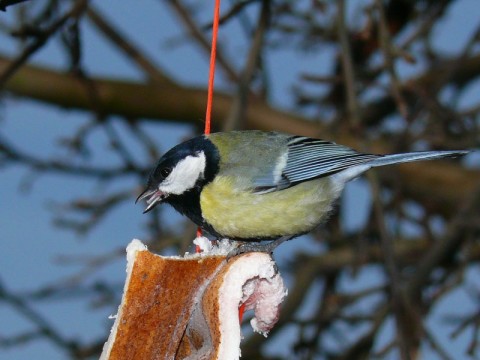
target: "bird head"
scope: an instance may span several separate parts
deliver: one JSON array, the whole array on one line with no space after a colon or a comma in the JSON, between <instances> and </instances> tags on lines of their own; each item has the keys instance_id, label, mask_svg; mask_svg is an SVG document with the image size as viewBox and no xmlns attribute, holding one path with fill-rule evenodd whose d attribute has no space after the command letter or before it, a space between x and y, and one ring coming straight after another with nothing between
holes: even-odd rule
<instances>
[{"instance_id":1,"label":"bird head","mask_svg":"<svg viewBox=\"0 0 480 360\"><path fill-rule=\"evenodd\" d=\"M180 196L190 191L195 188L200 188L214 177L218 164L216 147L204 136L199 136L178 145L171 149L161 157L156 166L151 173L149 177L146 189L137 197L136 202L146 199L147 206L143 213L148 212L161 202L168 201L168 198L173 195Z\"/></svg>"}]
</instances>

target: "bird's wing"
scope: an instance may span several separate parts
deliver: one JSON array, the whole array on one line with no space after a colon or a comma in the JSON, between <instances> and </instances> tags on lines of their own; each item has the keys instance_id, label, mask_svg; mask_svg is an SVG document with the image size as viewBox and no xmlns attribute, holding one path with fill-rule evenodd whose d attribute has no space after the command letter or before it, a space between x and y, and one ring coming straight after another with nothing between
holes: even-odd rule
<instances>
[{"instance_id":1,"label":"bird's wing","mask_svg":"<svg viewBox=\"0 0 480 360\"><path fill-rule=\"evenodd\" d=\"M287 143L287 150L277 161L269 171L269 175L260 177L254 180L255 193L264 193L281 190L295 185L302 182L331 175L354 166L362 164L381 157L381 155L377 155L360 153L350 148L323 140L299 136L292 136Z\"/></svg>"}]
</instances>

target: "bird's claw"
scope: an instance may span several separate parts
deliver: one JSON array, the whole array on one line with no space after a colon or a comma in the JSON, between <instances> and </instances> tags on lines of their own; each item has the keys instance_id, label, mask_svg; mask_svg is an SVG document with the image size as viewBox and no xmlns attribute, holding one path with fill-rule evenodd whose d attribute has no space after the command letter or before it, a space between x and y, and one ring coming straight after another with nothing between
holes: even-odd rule
<instances>
[{"instance_id":1,"label":"bird's claw","mask_svg":"<svg viewBox=\"0 0 480 360\"><path fill-rule=\"evenodd\" d=\"M286 241L290 240L293 237L289 236L284 236L269 242L265 244L246 242L242 243L237 247L229 252L226 257L227 261L234 257L245 253L254 252L261 252L269 254L273 254L273 251L281 244Z\"/></svg>"}]
</instances>

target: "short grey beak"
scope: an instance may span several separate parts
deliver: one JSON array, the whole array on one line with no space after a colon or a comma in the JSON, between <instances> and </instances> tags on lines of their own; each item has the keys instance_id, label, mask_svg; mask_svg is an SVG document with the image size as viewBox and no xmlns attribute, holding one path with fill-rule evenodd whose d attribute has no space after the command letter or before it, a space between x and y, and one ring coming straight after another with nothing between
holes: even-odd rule
<instances>
[{"instance_id":1,"label":"short grey beak","mask_svg":"<svg viewBox=\"0 0 480 360\"><path fill-rule=\"evenodd\" d=\"M162 192L157 189L150 189L148 188L140 194L137 198L135 202L136 203L141 200L148 198L146 201L148 205L147 206L143 212L144 214L148 212L153 209L156 205L166 198L166 194Z\"/></svg>"}]
</instances>

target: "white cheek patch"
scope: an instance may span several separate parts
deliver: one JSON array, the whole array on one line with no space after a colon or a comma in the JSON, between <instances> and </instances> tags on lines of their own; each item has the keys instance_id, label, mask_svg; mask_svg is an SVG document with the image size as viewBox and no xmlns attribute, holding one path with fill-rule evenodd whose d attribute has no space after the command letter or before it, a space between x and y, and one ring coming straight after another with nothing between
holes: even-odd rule
<instances>
[{"instance_id":1,"label":"white cheek patch","mask_svg":"<svg viewBox=\"0 0 480 360\"><path fill-rule=\"evenodd\" d=\"M196 156L188 156L184 159L178 162L170 174L159 186L159 190L167 194L172 194L179 195L192 188L193 188L198 179L202 177L205 171L206 161L205 154L201 152Z\"/></svg>"}]
</instances>

